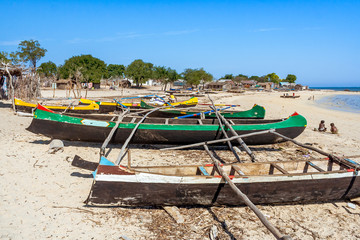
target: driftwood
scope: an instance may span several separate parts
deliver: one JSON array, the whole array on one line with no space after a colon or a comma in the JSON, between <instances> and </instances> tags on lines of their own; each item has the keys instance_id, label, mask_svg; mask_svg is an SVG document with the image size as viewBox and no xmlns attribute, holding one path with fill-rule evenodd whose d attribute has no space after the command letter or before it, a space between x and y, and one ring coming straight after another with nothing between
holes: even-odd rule
<instances>
[{"instance_id":1,"label":"driftwood","mask_svg":"<svg viewBox=\"0 0 360 240\"><path fill-rule=\"evenodd\" d=\"M184 218L181 214L179 210L176 206L163 206L163 208L176 222L177 223L184 223Z\"/></svg>"}]
</instances>

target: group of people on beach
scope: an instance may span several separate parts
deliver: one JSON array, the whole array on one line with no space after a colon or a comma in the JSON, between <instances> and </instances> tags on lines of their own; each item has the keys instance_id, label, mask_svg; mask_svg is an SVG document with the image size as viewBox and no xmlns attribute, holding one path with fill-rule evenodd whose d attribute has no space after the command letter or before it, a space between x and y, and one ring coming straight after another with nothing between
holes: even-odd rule
<instances>
[{"instance_id":1,"label":"group of people on beach","mask_svg":"<svg viewBox=\"0 0 360 240\"><path fill-rule=\"evenodd\" d=\"M319 125L318 130L318 131L322 132L326 132L327 128L325 126L325 121L323 120L322 119ZM330 123L330 130L332 134L336 134L338 133L338 129L337 128L334 124L335 123Z\"/></svg>"}]
</instances>

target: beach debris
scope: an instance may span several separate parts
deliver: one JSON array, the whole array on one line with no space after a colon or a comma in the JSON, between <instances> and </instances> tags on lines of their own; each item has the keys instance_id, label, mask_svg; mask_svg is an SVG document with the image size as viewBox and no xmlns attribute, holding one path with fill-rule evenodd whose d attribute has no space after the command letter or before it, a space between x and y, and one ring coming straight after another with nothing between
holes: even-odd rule
<instances>
[{"instance_id":1,"label":"beach debris","mask_svg":"<svg viewBox=\"0 0 360 240\"><path fill-rule=\"evenodd\" d=\"M210 227L209 238L212 240L216 240L218 235L218 230L216 226L217 225L212 225L211 229Z\"/></svg>"},{"instance_id":2,"label":"beach debris","mask_svg":"<svg viewBox=\"0 0 360 240\"><path fill-rule=\"evenodd\" d=\"M354 203L348 202L347 205L349 208L356 209L356 205Z\"/></svg>"},{"instance_id":3,"label":"beach debris","mask_svg":"<svg viewBox=\"0 0 360 240\"><path fill-rule=\"evenodd\" d=\"M48 153L53 154L59 151L62 152L64 149L64 145L62 141L58 139L54 139L50 142L49 147Z\"/></svg>"},{"instance_id":4,"label":"beach debris","mask_svg":"<svg viewBox=\"0 0 360 240\"><path fill-rule=\"evenodd\" d=\"M177 223L184 223L184 219L179 210L176 206L164 206L163 208L176 222Z\"/></svg>"}]
</instances>

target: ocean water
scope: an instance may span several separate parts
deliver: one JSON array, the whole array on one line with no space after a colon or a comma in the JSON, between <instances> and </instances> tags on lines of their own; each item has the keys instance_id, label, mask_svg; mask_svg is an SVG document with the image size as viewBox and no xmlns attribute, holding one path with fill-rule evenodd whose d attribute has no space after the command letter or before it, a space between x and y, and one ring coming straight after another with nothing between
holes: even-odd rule
<instances>
[{"instance_id":1,"label":"ocean water","mask_svg":"<svg viewBox=\"0 0 360 240\"><path fill-rule=\"evenodd\" d=\"M310 89L323 90L327 90L342 91L360 91L360 87L309 87Z\"/></svg>"},{"instance_id":2,"label":"ocean water","mask_svg":"<svg viewBox=\"0 0 360 240\"><path fill-rule=\"evenodd\" d=\"M336 95L326 96L316 101L318 103L321 105L337 110L345 111L350 112L360 113L360 95L344 95L338 94L340 95Z\"/></svg>"}]
</instances>

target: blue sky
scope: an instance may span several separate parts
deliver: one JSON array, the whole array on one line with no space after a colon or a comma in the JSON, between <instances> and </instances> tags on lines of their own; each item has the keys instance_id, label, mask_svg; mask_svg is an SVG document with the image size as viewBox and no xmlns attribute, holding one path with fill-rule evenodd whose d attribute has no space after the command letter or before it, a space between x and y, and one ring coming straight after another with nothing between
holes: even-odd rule
<instances>
[{"instance_id":1,"label":"blue sky","mask_svg":"<svg viewBox=\"0 0 360 240\"><path fill-rule=\"evenodd\" d=\"M360 86L360 1L90 1L0 1L2 7L1 22L0 51L15 51L20 40L37 39L48 51L41 62L51 61L62 65L67 58L82 54L90 54L108 63L127 65L137 58L154 64L173 68L180 72L187 68L203 68L218 78L226 74L264 75L274 72L284 79L288 73L297 75L299 83L312 86Z\"/></svg>"}]
</instances>

